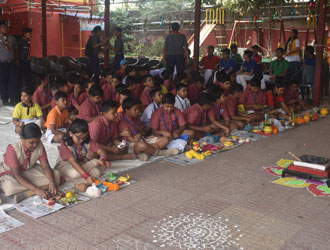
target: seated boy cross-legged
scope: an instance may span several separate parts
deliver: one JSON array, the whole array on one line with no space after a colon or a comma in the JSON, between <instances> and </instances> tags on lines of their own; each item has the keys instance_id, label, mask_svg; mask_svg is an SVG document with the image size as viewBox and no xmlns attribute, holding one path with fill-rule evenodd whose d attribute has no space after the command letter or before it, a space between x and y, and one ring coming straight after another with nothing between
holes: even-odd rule
<instances>
[{"instance_id":1,"label":"seated boy cross-legged","mask_svg":"<svg viewBox=\"0 0 330 250\"><path fill-rule=\"evenodd\" d=\"M152 103L148 105L146 109L145 109L141 118L142 123L147 127L150 127L150 120L153 113L157 110L158 110L161 104L163 95L160 88L156 88L150 91L150 96L152 99Z\"/></svg>"},{"instance_id":2,"label":"seated boy cross-legged","mask_svg":"<svg viewBox=\"0 0 330 250\"><path fill-rule=\"evenodd\" d=\"M175 105L175 107L179 109L182 112L186 109L190 107L191 107L191 105L190 101L187 97L188 93L188 90L187 85L180 83L179 83L176 88Z\"/></svg>"},{"instance_id":3,"label":"seated boy cross-legged","mask_svg":"<svg viewBox=\"0 0 330 250\"><path fill-rule=\"evenodd\" d=\"M214 131L213 127L209 124L207 124L207 113L210 108L211 108L211 104L213 103L213 99L210 95L206 94L202 94L199 98L198 103L195 104L189 108L184 111L183 114L188 124L188 129L190 129L194 131L194 135L195 139L197 139L202 138L205 134L206 133L211 133Z\"/></svg>"},{"instance_id":4,"label":"seated boy cross-legged","mask_svg":"<svg viewBox=\"0 0 330 250\"><path fill-rule=\"evenodd\" d=\"M174 107L175 101L175 96L171 93L167 93L169 94L164 95L162 99L162 106L156 111L152 114L150 124L152 131L155 136L164 136L170 139L176 139L185 134L189 135L190 139L194 137L194 134L192 130L186 130L186 121L183 115L179 109Z\"/></svg>"},{"instance_id":5,"label":"seated boy cross-legged","mask_svg":"<svg viewBox=\"0 0 330 250\"><path fill-rule=\"evenodd\" d=\"M95 85L90 88L89 92L89 95L86 100L82 103L79 109L79 113L78 118L83 119L88 123L89 123L96 119L100 113L100 104L102 100L103 92L103 91L100 86Z\"/></svg>"},{"instance_id":6,"label":"seated boy cross-legged","mask_svg":"<svg viewBox=\"0 0 330 250\"><path fill-rule=\"evenodd\" d=\"M122 118L119 123L119 127L120 135L124 138L129 142L128 153L133 153L137 154L138 158L143 161L147 161L150 155L167 154L167 150L161 150L166 147L170 140L166 137L151 137L145 138L143 137L144 129L143 125L140 120L141 102L140 100L132 97L128 97L128 98L124 100L122 105L124 110Z\"/></svg>"},{"instance_id":7,"label":"seated boy cross-legged","mask_svg":"<svg viewBox=\"0 0 330 250\"><path fill-rule=\"evenodd\" d=\"M110 160L135 159L136 157L135 153L130 154L126 154L127 148L118 148L118 146L121 142L119 139L119 134L117 121L117 110L118 104L114 101L109 100L102 103L102 113L99 117L89 124L89 130L91 138L100 145L100 148L107 152L108 156Z\"/></svg>"}]
</instances>

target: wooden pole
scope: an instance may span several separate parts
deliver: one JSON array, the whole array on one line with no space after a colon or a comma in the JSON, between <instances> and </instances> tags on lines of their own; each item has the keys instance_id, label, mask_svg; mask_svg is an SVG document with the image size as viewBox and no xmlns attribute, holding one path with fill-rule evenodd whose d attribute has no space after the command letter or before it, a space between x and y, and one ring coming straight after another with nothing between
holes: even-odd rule
<instances>
[{"instance_id":1,"label":"wooden pole","mask_svg":"<svg viewBox=\"0 0 330 250\"><path fill-rule=\"evenodd\" d=\"M110 2L109 0L105 0L105 11L104 20L105 24L104 35L105 38L109 38L110 32ZM104 68L109 68L109 48L106 48L104 52Z\"/></svg>"},{"instance_id":2,"label":"wooden pole","mask_svg":"<svg viewBox=\"0 0 330 250\"><path fill-rule=\"evenodd\" d=\"M46 4L46 0L42 0L42 54L43 58L46 58L47 54L47 19Z\"/></svg>"},{"instance_id":3,"label":"wooden pole","mask_svg":"<svg viewBox=\"0 0 330 250\"><path fill-rule=\"evenodd\" d=\"M193 68L196 72L198 70L199 60L199 51L200 33L200 26L201 8L201 0L195 0L195 14L194 33L194 59Z\"/></svg>"},{"instance_id":4,"label":"wooden pole","mask_svg":"<svg viewBox=\"0 0 330 250\"><path fill-rule=\"evenodd\" d=\"M324 37L325 29L325 25L327 9L327 4L328 0L320 0L319 3L319 16L317 28L317 36L316 40L320 43L315 45L316 49L316 66L315 73L314 102L314 106L319 106L320 104L320 96L322 81L322 73L323 53Z\"/></svg>"}]
</instances>

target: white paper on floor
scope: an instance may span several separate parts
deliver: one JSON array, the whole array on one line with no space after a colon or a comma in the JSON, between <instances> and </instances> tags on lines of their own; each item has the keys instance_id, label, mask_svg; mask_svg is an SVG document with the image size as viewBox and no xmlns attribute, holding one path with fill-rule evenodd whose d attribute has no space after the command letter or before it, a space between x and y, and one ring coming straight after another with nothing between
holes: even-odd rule
<instances>
[{"instance_id":1,"label":"white paper on floor","mask_svg":"<svg viewBox=\"0 0 330 250\"><path fill-rule=\"evenodd\" d=\"M2 209L0 209L0 233L2 233L23 225L25 224L21 222L6 214L4 210Z\"/></svg>"}]
</instances>

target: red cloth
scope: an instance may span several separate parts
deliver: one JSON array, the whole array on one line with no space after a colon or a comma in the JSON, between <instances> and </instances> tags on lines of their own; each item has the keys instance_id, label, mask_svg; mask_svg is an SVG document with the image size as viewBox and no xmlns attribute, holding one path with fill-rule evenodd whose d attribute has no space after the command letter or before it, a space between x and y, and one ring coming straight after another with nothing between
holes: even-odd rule
<instances>
[{"instance_id":1,"label":"red cloth","mask_svg":"<svg viewBox=\"0 0 330 250\"><path fill-rule=\"evenodd\" d=\"M259 55L253 55L252 58L257 64L260 64L262 60L262 57Z\"/></svg>"},{"instance_id":2,"label":"red cloth","mask_svg":"<svg viewBox=\"0 0 330 250\"><path fill-rule=\"evenodd\" d=\"M208 56L204 56L201 61L203 63L204 67L204 69L207 69L214 70L217 64L219 64L221 59L219 58L221 57L215 56L210 57Z\"/></svg>"},{"instance_id":3,"label":"red cloth","mask_svg":"<svg viewBox=\"0 0 330 250\"><path fill-rule=\"evenodd\" d=\"M69 159L73 157L77 159L78 161L78 162L82 160L86 157L87 153L83 145L76 147L77 152L79 160L77 158L73 152L68 148L71 146L67 146L62 140L60 147L59 145L59 154L61 157L63 161L67 161ZM96 142L91 139L89 143L90 145L90 151L96 153L100 148L100 147ZM87 146L86 147L87 149Z\"/></svg>"},{"instance_id":4,"label":"red cloth","mask_svg":"<svg viewBox=\"0 0 330 250\"><path fill-rule=\"evenodd\" d=\"M18 168L22 167L19 162L18 158L14 149L12 145L8 145L6 152L4 155L4 162L8 167L13 168ZM39 158L39 162L47 160L47 156L44 146L43 149L42 153ZM31 151L30 151L24 147L24 146L22 143L25 152L27 156L31 154Z\"/></svg>"},{"instance_id":5,"label":"red cloth","mask_svg":"<svg viewBox=\"0 0 330 250\"><path fill-rule=\"evenodd\" d=\"M271 107L275 107L279 105L281 103L285 101L283 96L282 95L278 96L274 95L272 91L268 91L266 94L267 101L267 105Z\"/></svg>"},{"instance_id":6,"label":"red cloth","mask_svg":"<svg viewBox=\"0 0 330 250\"><path fill-rule=\"evenodd\" d=\"M150 96L150 90L147 86L143 91L140 97L143 107L143 111L151 102L152 104L152 100Z\"/></svg>"},{"instance_id":7,"label":"red cloth","mask_svg":"<svg viewBox=\"0 0 330 250\"><path fill-rule=\"evenodd\" d=\"M253 93L250 89L251 88L246 88L246 89L240 99L240 104L247 105L265 105L266 103L266 97L264 93L260 90L257 93Z\"/></svg>"},{"instance_id":8,"label":"red cloth","mask_svg":"<svg viewBox=\"0 0 330 250\"><path fill-rule=\"evenodd\" d=\"M44 106L50 103L53 98L52 99L52 94L50 90L51 89L45 88L47 89L42 89L42 88L40 85L35 91L32 98L33 102L39 104L40 107Z\"/></svg>"},{"instance_id":9,"label":"red cloth","mask_svg":"<svg viewBox=\"0 0 330 250\"><path fill-rule=\"evenodd\" d=\"M163 107L160 107L160 108L153 112L150 122L150 127L153 129L162 130L170 132L171 134L180 127L184 126L186 125L186 121L182 113L178 108L174 108L174 110L170 113L164 111ZM164 115L164 121L163 118L163 113Z\"/></svg>"},{"instance_id":10,"label":"red cloth","mask_svg":"<svg viewBox=\"0 0 330 250\"><path fill-rule=\"evenodd\" d=\"M79 102L82 103L86 100L89 95L87 91L82 92L79 96Z\"/></svg>"},{"instance_id":11,"label":"red cloth","mask_svg":"<svg viewBox=\"0 0 330 250\"><path fill-rule=\"evenodd\" d=\"M198 102L199 97L202 93L203 92L202 89L199 89L196 84L192 83L193 84L189 84L187 90L187 97L190 101L191 104L194 104Z\"/></svg>"},{"instance_id":12,"label":"red cloth","mask_svg":"<svg viewBox=\"0 0 330 250\"><path fill-rule=\"evenodd\" d=\"M75 109L75 105L76 105L80 106L81 104L80 100L80 98L81 100L80 95L78 97L73 94L75 93L71 93L68 98L68 109L71 111Z\"/></svg>"},{"instance_id":13,"label":"red cloth","mask_svg":"<svg viewBox=\"0 0 330 250\"><path fill-rule=\"evenodd\" d=\"M100 104L97 104L93 102L92 101L90 98L87 98L81 105L79 109L79 112L78 117L81 119L88 120L91 118L96 116L100 114Z\"/></svg>"},{"instance_id":14,"label":"red cloth","mask_svg":"<svg viewBox=\"0 0 330 250\"><path fill-rule=\"evenodd\" d=\"M118 127L120 133L127 129L128 129L131 135L131 136L135 136L135 135L140 133L143 126L140 120L140 117L134 118L128 116L124 114L123 115L119 122Z\"/></svg>"},{"instance_id":15,"label":"red cloth","mask_svg":"<svg viewBox=\"0 0 330 250\"><path fill-rule=\"evenodd\" d=\"M120 69L116 71L116 74L122 75L121 76L123 79L126 75L125 71L121 69Z\"/></svg>"},{"instance_id":16,"label":"red cloth","mask_svg":"<svg viewBox=\"0 0 330 250\"><path fill-rule=\"evenodd\" d=\"M209 118L213 118L217 121L221 121L221 117L223 119L228 119L229 117L229 115L226 106L224 104L220 105L220 106L215 103L214 102L211 106L210 110L207 113L207 117Z\"/></svg>"},{"instance_id":17,"label":"red cloth","mask_svg":"<svg viewBox=\"0 0 330 250\"><path fill-rule=\"evenodd\" d=\"M183 115L187 122L189 124L197 126L201 126L202 124L207 122L207 114L203 111L201 106L198 104L194 104L194 105L183 111Z\"/></svg>"},{"instance_id":18,"label":"red cloth","mask_svg":"<svg viewBox=\"0 0 330 250\"><path fill-rule=\"evenodd\" d=\"M297 100L295 101L299 100L299 93L294 91L289 88L286 88L285 92L284 93L284 98L286 103L287 103L293 100Z\"/></svg>"},{"instance_id":19,"label":"red cloth","mask_svg":"<svg viewBox=\"0 0 330 250\"><path fill-rule=\"evenodd\" d=\"M144 84L138 84L136 89L133 94L136 98L140 99L140 97L145 87Z\"/></svg>"},{"instance_id":20,"label":"red cloth","mask_svg":"<svg viewBox=\"0 0 330 250\"><path fill-rule=\"evenodd\" d=\"M110 100L117 101L117 94L115 89L112 85L108 84L104 84L102 87L102 89L104 93L102 99L105 100Z\"/></svg>"},{"instance_id":21,"label":"red cloth","mask_svg":"<svg viewBox=\"0 0 330 250\"><path fill-rule=\"evenodd\" d=\"M172 91L170 90L175 89L175 85L174 81L169 79L170 80L164 80L164 83L163 83L165 87L166 87L168 91Z\"/></svg>"},{"instance_id":22,"label":"red cloth","mask_svg":"<svg viewBox=\"0 0 330 250\"><path fill-rule=\"evenodd\" d=\"M238 114L238 104L236 98L230 94L229 94L226 99L226 103L225 103L227 111L228 111L228 115L230 116L234 116Z\"/></svg>"},{"instance_id":23,"label":"red cloth","mask_svg":"<svg viewBox=\"0 0 330 250\"><path fill-rule=\"evenodd\" d=\"M103 117L105 116L100 116L89 124L89 130L91 139L92 139L99 144L103 145L107 145L114 139L115 139L119 137L118 126L116 122L108 121Z\"/></svg>"},{"instance_id":24,"label":"red cloth","mask_svg":"<svg viewBox=\"0 0 330 250\"><path fill-rule=\"evenodd\" d=\"M51 108L53 109L56 105L56 101L55 96L58 91L55 91L53 95L53 97L51 101Z\"/></svg>"}]
</instances>

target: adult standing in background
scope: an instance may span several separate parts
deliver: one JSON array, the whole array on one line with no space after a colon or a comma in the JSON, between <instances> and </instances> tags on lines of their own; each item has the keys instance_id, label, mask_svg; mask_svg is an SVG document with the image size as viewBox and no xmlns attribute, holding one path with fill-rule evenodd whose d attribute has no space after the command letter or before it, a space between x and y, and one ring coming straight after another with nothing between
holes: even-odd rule
<instances>
[{"instance_id":1,"label":"adult standing in background","mask_svg":"<svg viewBox=\"0 0 330 250\"><path fill-rule=\"evenodd\" d=\"M111 49L113 50L115 54L114 63L114 70L116 71L120 69L120 63L124 58L124 46L122 38L122 30L120 27L116 27L114 30L114 34L116 37L116 41L115 39L114 47Z\"/></svg>"},{"instance_id":2,"label":"adult standing in background","mask_svg":"<svg viewBox=\"0 0 330 250\"><path fill-rule=\"evenodd\" d=\"M185 66L186 65L184 64L189 65L189 57L187 40L185 35L179 33L180 25L177 23L172 23L171 27L172 29L172 33L167 36L165 42L164 49L163 58L166 62L166 67L174 71L175 66L177 74L180 73L184 72Z\"/></svg>"},{"instance_id":3,"label":"adult standing in background","mask_svg":"<svg viewBox=\"0 0 330 250\"><path fill-rule=\"evenodd\" d=\"M289 62L288 79L291 80L296 77L295 76L295 72L296 74L302 65L301 58L301 45L300 40L296 37L298 37L298 31L295 29L293 29L290 34L290 36L286 44L285 48L286 56L286 60Z\"/></svg>"},{"instance_id":4,"label":"adult standing in background","mask_svg":"<svg viewBox=\"0 0 330 250\"><path fill-rule=\"evenodd\" d=\"M22 79L22 85L25 86L31 87L33 88L31 79L32 77L31 70L30 55L31 47L32 29L28 27L24 27L26 28L23 28L23 37L19 40L18 45L18 49L19 67L18 67L21 79Z\"/></svg>"},{"instance_id":5,"label":"adult standing in background","mask_svg":"<svg viewBox=\"0 0 330 250\"><path fill-rule=\"evenodd\" d=\"M7 22L3 20L0 23L0 92L2 101L4 105L16 105L18 101L18 97L20 93L17 75L18 75L17 66L18 59L17 56L17 44L15 38L12 36L7 34L8 30ZM10 103L8 102L10 98Z\"/></svg>"}]
</instances>

